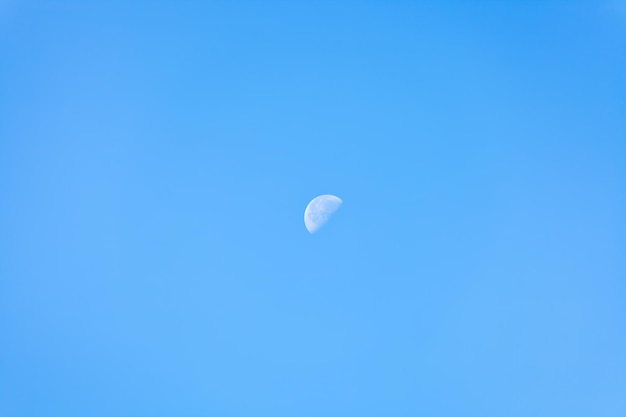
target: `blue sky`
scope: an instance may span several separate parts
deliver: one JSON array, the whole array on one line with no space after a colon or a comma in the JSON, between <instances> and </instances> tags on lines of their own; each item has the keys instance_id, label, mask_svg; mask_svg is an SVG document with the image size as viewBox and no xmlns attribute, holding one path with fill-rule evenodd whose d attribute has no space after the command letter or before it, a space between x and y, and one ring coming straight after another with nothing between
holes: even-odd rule
<instances>
[{"instance_id":1,"label":"blue sky","mask_svg":"<svg viewBox=\"0 0 626 417\"><path fill-rule=\"evenodd\" d=\"M10 1L0 6L0 416L274 416L626 416L626 9L617 2L586 1L466 2L352 1L345 2ZM343 198L343 206L323 229L311 236L303 225L303 211L311 198L328 192Z\"/></svg>"}]
</instances>

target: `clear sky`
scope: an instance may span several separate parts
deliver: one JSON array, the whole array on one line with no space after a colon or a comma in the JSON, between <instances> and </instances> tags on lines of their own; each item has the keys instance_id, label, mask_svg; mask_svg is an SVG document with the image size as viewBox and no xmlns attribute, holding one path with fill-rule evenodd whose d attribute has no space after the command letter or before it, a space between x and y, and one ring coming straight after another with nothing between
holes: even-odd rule
<instances>
[{"instance_id":1,"label":"clear sky","mask_svg":"<svg viewBox=\"0 0 626 417\"><path fill-rule=\"evenodd\" d=\"M0 2L0 417L218 416L223 417L511 416L616 417L626 415L626 6L618 1L413 2L409 1L5 1ZM343 206L318 234L308 234L302 218L307 202L323 193L343 198Z\"/></svg>"}]
</instances>

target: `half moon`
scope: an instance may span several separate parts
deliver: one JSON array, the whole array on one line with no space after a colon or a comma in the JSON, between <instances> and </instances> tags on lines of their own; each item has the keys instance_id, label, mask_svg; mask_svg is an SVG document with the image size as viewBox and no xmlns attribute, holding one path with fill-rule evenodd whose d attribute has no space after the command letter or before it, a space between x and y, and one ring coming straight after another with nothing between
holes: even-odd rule
<instances>
[{"instance_id":1,"label":"half moon","mask_svg":"<svg viewBox=\"0 0 626 417\"><path fill-rule=\"evenodd\" d=\"M337 211L343 202L339 197L327 194L316 197L308 203L304 213L304 222L307 229L311 235L317 231L329 220L333 213Z\"/></svg>"}]
</instances>

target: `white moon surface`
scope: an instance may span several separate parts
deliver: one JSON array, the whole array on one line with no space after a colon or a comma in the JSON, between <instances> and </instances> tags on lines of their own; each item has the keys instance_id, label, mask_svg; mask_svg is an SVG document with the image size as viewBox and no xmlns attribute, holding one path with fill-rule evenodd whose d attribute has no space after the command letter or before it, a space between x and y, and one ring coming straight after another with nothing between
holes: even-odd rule
<instances>
[{"instance_id":1,"label":"white moon surface","mask_svg":"<svg viewBox=\"0 0 626 417\"><path fill-rule=\"evenodd\" d=\"M321 195L316 197L308 203L304 213L304 222L308 231L312 234L318 231L330 218L339 208L343 202L339 197L327 194L325 195Z\"/></svg>"}]
</instances>

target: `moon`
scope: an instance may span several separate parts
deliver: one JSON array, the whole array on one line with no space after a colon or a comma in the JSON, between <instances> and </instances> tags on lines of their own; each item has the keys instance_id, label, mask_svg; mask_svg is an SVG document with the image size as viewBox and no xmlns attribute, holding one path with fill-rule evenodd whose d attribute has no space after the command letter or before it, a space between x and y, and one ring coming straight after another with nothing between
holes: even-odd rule
<instances>
[{"instance_id":1,"label":"moon","mask_svg":"<svg viewBox=\"0 0 626 417\"><path fill-rule=\"evenodd\" d=\"M324 194L316 197L309 202L304 213L304 220L305 226L309 232L312 234L318 231L330 218L339 208L343 202L339 197L328 194Z\"/></svg>"}]
</instances>

